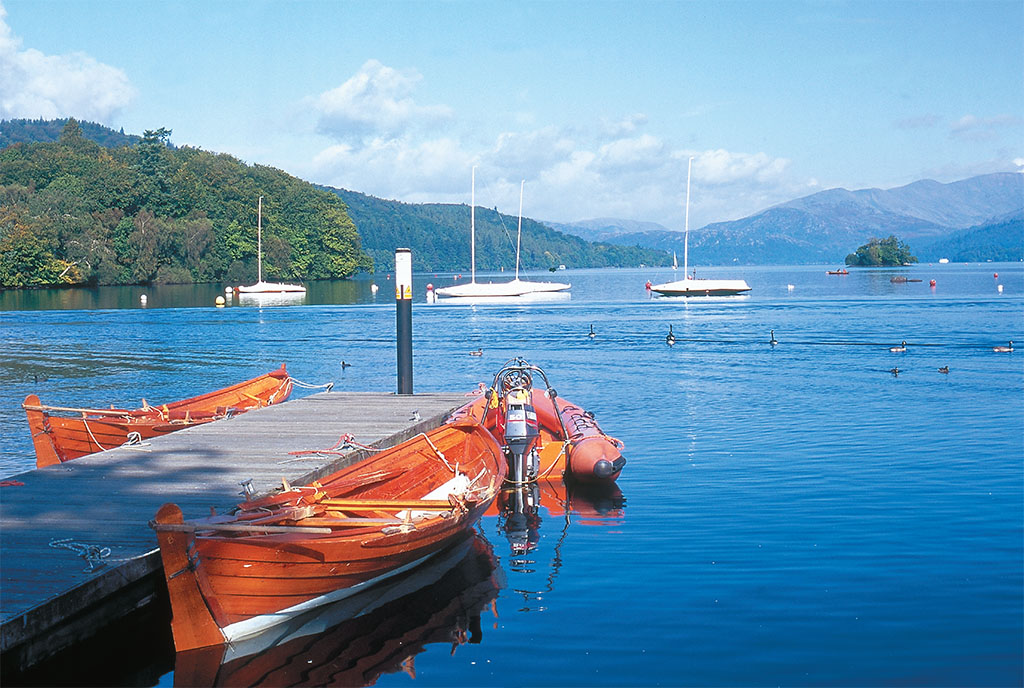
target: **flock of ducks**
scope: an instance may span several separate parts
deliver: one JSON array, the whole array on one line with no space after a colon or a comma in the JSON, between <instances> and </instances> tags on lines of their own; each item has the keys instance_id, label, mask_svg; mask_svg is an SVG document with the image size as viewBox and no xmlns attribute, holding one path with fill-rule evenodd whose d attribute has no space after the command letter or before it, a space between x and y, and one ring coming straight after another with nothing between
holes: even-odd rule
<instances>
[{"instance_id":1,"label":"flock of ducks","mask_svg":"<svg viewBox=\"0 0 1024 688\"><path fill-rule=\"evenodd\" d=\"M673 326L670 324L665 340L666 344L671 348L678 341L673 331ZM1011 339L1006 346L997 346L992 348L993 352L1002 353L1010 353L1014 351L1013 342ZM904 339L899 345L895 346L889 347L889 351L893 353L903 353L907 352L907 343ZM774 334L774 328L770 332L769 345L774 348L779 343ZM597 336L592 323L586 336L592 340ZM895 377L899 375L901 371L898 367L894 367L888 371ZM937 369L939 373L945 374L949 374L949 366L944 366ZM482 356L482 349L479 349L469 352L470 356Z\"/></svg>"}]
</instances>

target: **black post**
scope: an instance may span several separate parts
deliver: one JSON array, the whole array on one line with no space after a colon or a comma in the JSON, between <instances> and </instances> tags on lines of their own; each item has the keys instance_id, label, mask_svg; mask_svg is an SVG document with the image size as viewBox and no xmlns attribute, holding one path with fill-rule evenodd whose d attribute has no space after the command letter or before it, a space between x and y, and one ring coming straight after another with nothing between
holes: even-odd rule
<instances>
[{"instance_id":1,"label":"black post","mask_svg":"<svg viewBox=\"0 0 1024 688\"><path fill-rule=\"evenodd\" d=\"M396 299L397 370L398 374L398 395L413 395L412 332L412 263L411 250L407 248L397 248L395 255Z\"/></svg>"}]
</instances>

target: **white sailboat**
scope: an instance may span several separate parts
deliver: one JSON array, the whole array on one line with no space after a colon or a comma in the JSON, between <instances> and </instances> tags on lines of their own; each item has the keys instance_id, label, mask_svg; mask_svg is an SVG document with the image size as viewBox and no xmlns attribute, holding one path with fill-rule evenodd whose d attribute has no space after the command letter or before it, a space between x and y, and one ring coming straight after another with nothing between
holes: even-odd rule
<instances>
[{"instance_id":1,"label":"white sailboat","mask_svg":"<svg viewBox=\"0 0 1024 688\"><path fill-rule=\"evenodd\" d=\"M451 298L491 298L527 297L533 295L552 294L565 291L571 288L570 284L555 282L537 282L519 279L523 192L525 180L521 181L521 192L517 238L515 279L507 282L477 282L475 278L475 167L473 167L471 205L471 281L466 284L456 285L437 289L436 292L439 296Z\"/></svg>"},{"instance_id":2,"label":"white sailboat","mask_svg":"<svg viewBox=\"0 0 1024 688\"><path fill-rule=\"evenodd\" d=\"M293 293L306 293L305 286L285 283L264 282L262 278L262 197L260 195L258 205L258 281L255 285L241 286L237 287L236 291L241 294L270 294Z\"/></svg>"},{"instance_id":3,"label":"white sailboat","mask_svg":"<svg viewBox=\"0 0 1024 688\"><path fill-rule=\"evenodd\" d=\"M650 291L665 296L684 296L688 297L703 296L727 296L743 294L751 289L744 279L698 279L693 275L688 274L688 224L691 174L693 157L689 157L688 169L685 220L684 251L684 279L650 286ZM673 268L675 268L675 253L673 259Z\"/></svg>"}]
</instances>

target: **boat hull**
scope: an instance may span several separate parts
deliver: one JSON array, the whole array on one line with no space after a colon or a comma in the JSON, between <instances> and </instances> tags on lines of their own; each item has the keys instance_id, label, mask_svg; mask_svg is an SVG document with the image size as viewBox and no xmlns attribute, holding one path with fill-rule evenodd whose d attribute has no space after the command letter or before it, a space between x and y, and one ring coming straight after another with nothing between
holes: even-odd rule
<instances>
[{"instance_id":1,"label":"boat hull","mask_svg":"<svg viewBox=\"0 0 1024 688\"><path fill-rule=\"evenodd\" d=\"M242 286L237 287L236 292L244 294L268 294L291 293L304 293L307 291L305 286L285 283L278 283L258 282L254 285Z\"/></svg>"},{"instance_id":2,"label":"boat hull","mask_svg":"<svg viewBox=\"0 0 1024 688\"><path fill-rule=\"evenodd\" d=\"M171 503L161 508L153 524L157 532L174 615L172 627L178 651L241 640L321 606L341 600L425 563L471 529L500 491L506 469L503 453L489 432L474 422L442 426L331 475L320 482L243 503L235 516L206 519L184 524L180 509Z\"/></svg>"},{"instance_id":3,"label":"boat hull","mask_svg":"<svg viewBox=\"0 0 1024 688\"><path fill-rule=\"evenodd\" d=\"M154 406L146 405L138 409L74 409L42 405L37 395L29 395L23 403L35 448L38 468L68 461L136 441L141 441L179 430L284 401L291 394L292 382L283 364L279 369L253 379L219 390L176 402Z\"/></svg>"},{"instance_id":4,"label":"boat hull","mask_svg":"<svg viewBox=\"0 0 1024 688\"><path fill-rule=\"evenodd\" d=\"M494 283L473 282L449 287L438 288L436 292L439 296L451 298L481 298L516 297L537 294L560 292L571 289L571 285L566 283L548 282L535 282L517 279L508 282Z\"/></svg>"},{"instance_id":5,"label":"boat hull","mask_svg":"<svg viewBox=\"0 0 1024 688\"><path fill-rule=\"evenodd\" d=\"M744 280L720 279L685 279L651 286L650 290L663 296L703 297L708 296L727 296L742 295L752 289Z\"/></svg>"}]
</instances>

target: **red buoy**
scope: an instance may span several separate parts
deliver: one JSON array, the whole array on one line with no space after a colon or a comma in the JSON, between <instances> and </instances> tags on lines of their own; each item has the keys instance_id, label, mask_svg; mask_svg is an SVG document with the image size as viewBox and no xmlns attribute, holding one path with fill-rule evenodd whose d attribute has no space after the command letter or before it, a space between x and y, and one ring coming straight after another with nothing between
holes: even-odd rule
<instances>
[{"instance_id":1,"label":"red buoy","mask_svg":"<svg viewBox=\"0 0 1024 688\"><path fill-rule=\"evenodd\" d=\"M998 273L994 273L994 275L993 275L995 279L998 279Z\"/></svg>"},{"instance_id":2,"label":"red buoy","mask_svg":"<svg viewBox=\"0 0 1024 688\"><path fill-rule=\"evenodd\" d=\"M935 279L931 279L929 284L932 288L936 287L936 281Z\"/></svg>"}]
</instances>

